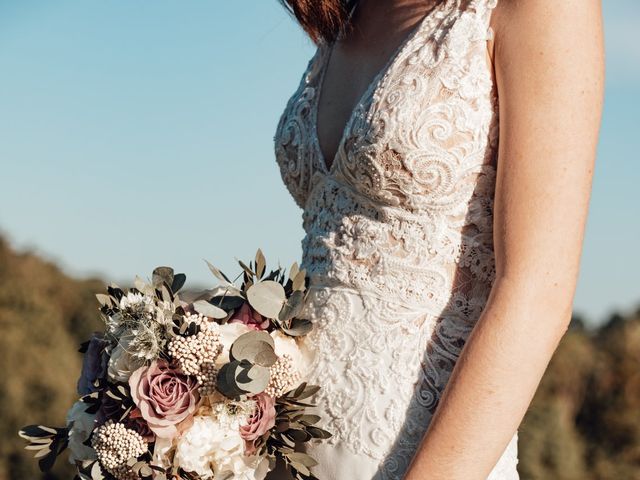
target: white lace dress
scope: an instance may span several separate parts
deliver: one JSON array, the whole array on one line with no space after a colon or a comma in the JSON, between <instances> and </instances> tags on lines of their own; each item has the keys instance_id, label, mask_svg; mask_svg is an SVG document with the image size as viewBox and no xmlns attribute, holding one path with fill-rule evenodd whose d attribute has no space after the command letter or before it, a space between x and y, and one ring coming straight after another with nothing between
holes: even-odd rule
<instances>
[{"instance_id":1,"label":"white lace dress","mask_svg":"<svg viewBox=\"0 0 640 480\"><path fill-rule=\"evenodd\" d=\"M486 48L491 31L488 21L497 0L444 0L424 17L369 86L352 113L330 168L321 154L316 128L317 103L330 46L321 43L280 119L275 136L276 156L284 182L304 214L303 266L310 273L312 285L307 313L316 325L308 340L316 354L310 380L323 388L316 397L325 427L335 434L329 442L309 449L321 464L313 470L321 480L402 479L425 431L461 350L487 300L495 274L492 237L492 209L495 186L498 135L497 96ZM490 476L488 480L517 480L517 431Z\"/></svg>"}]
</instances>

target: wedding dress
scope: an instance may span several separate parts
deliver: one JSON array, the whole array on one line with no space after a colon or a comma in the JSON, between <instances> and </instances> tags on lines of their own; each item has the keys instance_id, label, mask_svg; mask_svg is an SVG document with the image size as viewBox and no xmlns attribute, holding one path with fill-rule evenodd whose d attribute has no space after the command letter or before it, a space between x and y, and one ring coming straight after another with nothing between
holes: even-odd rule
<instances>
[{"instance_id":1,"label":"wedding dress","mask_svg":"<svg viewBox=\"0 0 640 480\"><path fill-rule=\"evenodd\" d=\"M274 139L276 156L284 182L304 214L303 264L312 281L306 313L316 326L306 340L316 354L309 380L323 387L316 397L324 427L333 433L331 440L308 449L320 463L313 471L322 480L401 480L427 428L462 347L484 308L495 276L492 234L492 207L495 188L498 135L498 100L486 46L492 32L488 22L497 0L443 0L424 17L370 84L347 121L337 152L330 166L322 156L316 130L318 99L330 46L321 42L280 119ZM517 431L487 480L517 480Z\"/></svg>"}]
</instances>

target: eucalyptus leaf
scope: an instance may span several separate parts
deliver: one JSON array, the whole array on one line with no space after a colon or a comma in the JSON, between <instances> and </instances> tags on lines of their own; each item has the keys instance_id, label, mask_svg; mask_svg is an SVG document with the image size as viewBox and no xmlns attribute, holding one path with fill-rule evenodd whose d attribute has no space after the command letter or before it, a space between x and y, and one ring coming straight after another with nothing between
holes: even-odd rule
<instances>
[{"instance_id":1,"label":"eucalyptus leaf","mask_svg":"<svg viewBox=\"0 0 640 480\"><path fill-rule=\"evenodd\" d=\"M292 294L286 301L278 315L279 320L284 322L288 321L293 318L300 315L304 306L305 295L303 291L297 290L292 293Z\"/></svg>"},{"instance_id":2,"label":"eucalyptus leaf","mask_svg":"<svg viewBox=\"0 0 640 480\"><path fill-rule=\"evenodd\" d=\"M96 297L99 303L103 306L111 307L112 305L112 301L110 295L102 294L96 294Z\"/></svg>"},{"instance_id":3,"label":"eucalyptus leaf","mask_svg":"<svg viewBox=\"0 0 640 480\"><path fill-rule=\"evenodd\" d=\"M266 388L270 379L270 373L268 368L257 365L253 365L241 363L236 371L236 383L240 389L248 393L257 394L263 392Z\"/></svg>"},{"instance_id":4,"label":"eucalyptus leaf","mask_svg":"<svg viewBox=\"0 0 640 480\"><path fill-rule=\"evenodd\" d=\"M307 334L313 329L313 325L311 321L307 319L295 318L290 321L288 325L283 325L282 330L286 333L291 336L302 336Z\"/></svg>"},{"instance_id":5,"label":"eucalyptus leaf","mask_svg":"<svg viewBox=\"0 0 640 480\"><path fill-rule=\"evenodd\" d=\"M174 274L173 268L165 266L161 266L154 269L152 275L152 283L154 288L158 288L164 283L170 286L173 282Z\"/></svg>"},{"instance_id":6,"label":"eucalyptus leaf","mask_svg":"<svg viewBox=\"0 0 640 480\"><path fill-rule=\"evenodd\" d=\"M296 462L291 462L292 467L296 470L303 475L308 476L310 475L310 472L307 467L300 463Z\"/></svg>"},{"instance_id":7,"label":"eucalyptus leaf","mask_svg":"<svg viewBox=\"0 0 640 480\"><path fill-rule=\"evenodd\" d=\"M143 292L145 291L147 286L146 282L138 276L136 276L134 282L134 284L135 288L141 292Z\"/></svg>"},{"instance_id":8,"label":"eucalyptus leaf","mask_svg":"<svg viewBox=\"0 0 640 480\"><path fill-rule=\"evenodd\" d=\"M238 295L230 294L228 295L217 295L211 298L210 302L226 311L234 310L240 308L244 304L246 300L242 297Z\"/></svg>"},{"instance_id":9,"label":"eucalyptus leaf","mask_svg":"<svg viewBox=\"0 0 640 480\"><path fill-rule=\"evenodd\" d=\"M34 458L39 458L43 457L52 453L52 450L47 446L48 447L43 447L33 448L25 447L25 449L34 450L39 450L34 456Z\"/></svg>"},{"instance_id":10,"label":"eucalyptus leaf","mask_svg":"<svg viewBox=\"0 0 640 480\"><path fill-rule=\"evenodd\" d=\"M240 260L238 260L238 262L241 267L250 278L256 275L254 271L242 261Z\"/></svg>"},{"instance_id":11,"label":"eucalyptus leaf","mask_svg":"<svg viewBox=\"0 0 640 480\"><path fill-rule=\"evenodd\" d=\"M266 267L266 262L265 258L261 249L258 249L256 253L255 260L255 264L256 274L258 278L262 278L264 274Z\"/></svg>"},{"instance_id":12,"label":"eucalyptus leaf","mask_svg":"<svg viewBox=\"0 0 640 480\"><path fill-rule=\"evenodd\" d=\"M306 275L306 270L303 269L298 272L293 280L292 287L294 291L297 290L304 290L306 287L305 281Z\"/></svg>"},{"instance_id":13,"label":"eucalyptus leaf","mask_svg":"<svg viewBox=\"0 0 640 480\"><path fill-rule=\"evenodd\" d=\"M221 319L226 318L227 312L220 308L212 304L205 300L199 300L193 303L193 308L199 313L207 317L217 319Z\"/></svg>"},{"instance_id":14,"label":"eucalyptus leaf","mask_svg":"<svg viewBox=\"0 0 640 480\"><path fill-rule=\"evenodd\" d=\"M165 301L171 301L173 300L173 296L167 287L168 284L163 283L160 287L162 299Z\"/></svg>"},{"instance_id":15,"label":"eucalyptus leaf","mask_svg":"<svg viewBox=\"0 0 640 480\"><path fill-rule=\"evenodd\" d=\"M249 287L246 292L249 303L255 310L266 318L277 319L280 312L286 300L285 290L280 283L271 280L267 280L255 284Z\"/></svg>"},{"instance_id":16,"label":"eucalyptus leaf","mask_svg":"<svg viewBox=\"0 0 640 480\"><path fill-rule=\"evenodd\" d=\"M179 291L184 285L186 282L186 275L182 273L180 273L175 275L173 281L170 285L171 286L171 290L175 293Z\"/></svg>"},{"instance_id":17,"label":"eucalyptus leaf","mask_svg":"<svg viewBox=\"0 0 640 480\"><path fill-rule=\"evenodd\" d=\"M289 270L289 279L291 279L293 281L299 271L299 267L296 261L291 266Z\"/></svg>"},{"instance_id":18,"label":"eucalyptus leaf","mask_svg":"<svg viewBox=\"0 0 640 480\"><path fill-rule=\"evenodd\" d=\"M276 431L280 433L287 431L289 428L289 422L287 421L281 421L279 420L276 424Z\"/></svg>"},{"instance_id":19,"label":"eucalyptus leaf","mask_svg":"<svg viewBox=\"0 0 640 480\"><path fill-rule=\"evenodd\" d=\"M232 285L232 283L226 275L206 260L205 261L209 269L216 278L222 282L228 285Z\"/></svg>"},{"instance_id":20,"label":"eucalyptus leaf","mask_svg":"<svg viewBox=\"0 0 640 480\"><path fill-rule=\"evenodd\" d=\"M311 437L312 436L303 430L291 429L284 433L289 437L292 441L302 443L307 442Z\"/></svg>"},{"instance_id":21,"label":"eucalyptus leaf","mask_svg":"<svg viewBox=\"0 0 640 480\"><path fill-rule=\"evenodd\" d=\"M243 391L238 387L236 379L236 371L241 362L234 360L222 366L220 369L217 376L216 386L218 391L229 398L235 399L242 395Z\"/></svg>"},{"instance_id":22,"label":"eucalyptus leaf","mask_svg":"<svg viewBox=\"0 0 640 480\"><path fill-rule=\"evenodd\" d=\"M318 423L321 419L321 417L317 415L311 414L305 414L301 416L295 420L305 424L312 425Z\"/></svg>"},{"instance_id":23,"label":"eucalyptus leaf","mask_svg":"<svg viewBox=\"0 0 640 480\"><path fill-rule=\"evenodd\" d=\"M308 467L312 467L318 465L317 461L307 454L303 452L294 452L287 455L290 460L300 463Z\"/></svg>"},{"instance_id":24,"label":"eucalyptus leaf","mask_svg":"<svg viewBox=\"0 0 640 480\"><path fill-rule=\"evenodd\" d=\"M307 398L313 395L319 391L320 390L320 386L316 385L306 385L305 383L305 386L303 390L295 397L299 400L301 400Z\"/></svg>"},{"instance_id":25,"label":"eucalyptus leaf","mask_svg":"<svg viewBox=\"0 0 640 480\"><path fill-rule=\"evenodd\" d=\"M308 426L310 427L307 427L307 431L315 438L326 439L330 438L332 435L331 433L323 429L316 427L312 426Z\"/></svg>"},{"instance_id":26,"label":"eucalyptus leaf","mask_svg":"<svg viewBox=\"0 0 640 480\"><path fill-rule=\"evenodd\" d=\"M270 355L270 352L274 352L275 345L272 337L266 331L250 331L240 336L235 340L230 349L231 357L235 360L247 360L253 363L257 363L263 366L271 366L277 359Z\"/></svg>"},{"instance_id":27,"label":"eucalyptus leaf","mask_svg":"<svg viewBox=\"0 0 640 480\"><path fill-rule=\"evenodd\" d=\"M92 480L103 480L104 478L104 474L103 476L102 470L99 463L95 462L92 467L90 472Z\"/></svg>"}]
</instances>

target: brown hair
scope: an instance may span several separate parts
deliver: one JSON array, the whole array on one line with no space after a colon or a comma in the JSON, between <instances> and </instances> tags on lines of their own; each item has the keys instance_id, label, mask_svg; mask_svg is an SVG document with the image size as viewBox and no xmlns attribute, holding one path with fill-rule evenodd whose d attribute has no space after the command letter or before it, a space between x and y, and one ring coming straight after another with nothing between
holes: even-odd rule
<instances>
[{"instance_id":1,"label":"brown hair","mask_svg":"<svg viewBox=\"0 0 640 480\"><path fill-rule=\"evenodd\" d=\"M347 30L349 22L349 14L352 7L356 4L357 0L279 0L295 17L304 30L317 45L320 41L331 42L337 39L341 32Z\"/></svg>"}]
</instances>

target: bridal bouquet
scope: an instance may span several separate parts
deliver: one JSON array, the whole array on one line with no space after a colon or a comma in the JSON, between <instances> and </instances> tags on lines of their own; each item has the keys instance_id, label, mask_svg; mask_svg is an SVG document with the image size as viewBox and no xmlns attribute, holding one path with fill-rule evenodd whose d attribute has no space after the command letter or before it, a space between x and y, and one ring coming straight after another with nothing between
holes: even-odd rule
<instances>
[{"instance_id":1,"label":"bridal bouquet","mask_svg":"<svg viewBox=\"0 0 640 480\"><path fill-rule=\"evenodd\" d=\"M97 294L106 328L81 346L85 358L77 386L80 397L68 412L66 427L59 428L37 425L25 426L19 434L30 443L26 448L35 451L43 472L51 469L57 456L68 447L70 461L77 466L77 480L182 479L186 480L263 479L279 458L296 479L315 479L309 468L317 463L300 449L305 442L328 438L331 434L315 425L320 418L305 411L314 405L304 402L320 388L305 384L304 378L309 362L302 338L312 327L311 322L299 317L305 300L306 276L295 264L287 272L279 268L267 274L264 256L259 250L249 266L240 261L242 282L240 286L209 264L210 269L221 283L215 288L181 300L179 292L187 278L167 266L154 269L151 284L136 278L134 288L126 290L111 285L105 294Z\"/></svg>"}]
</instances>

